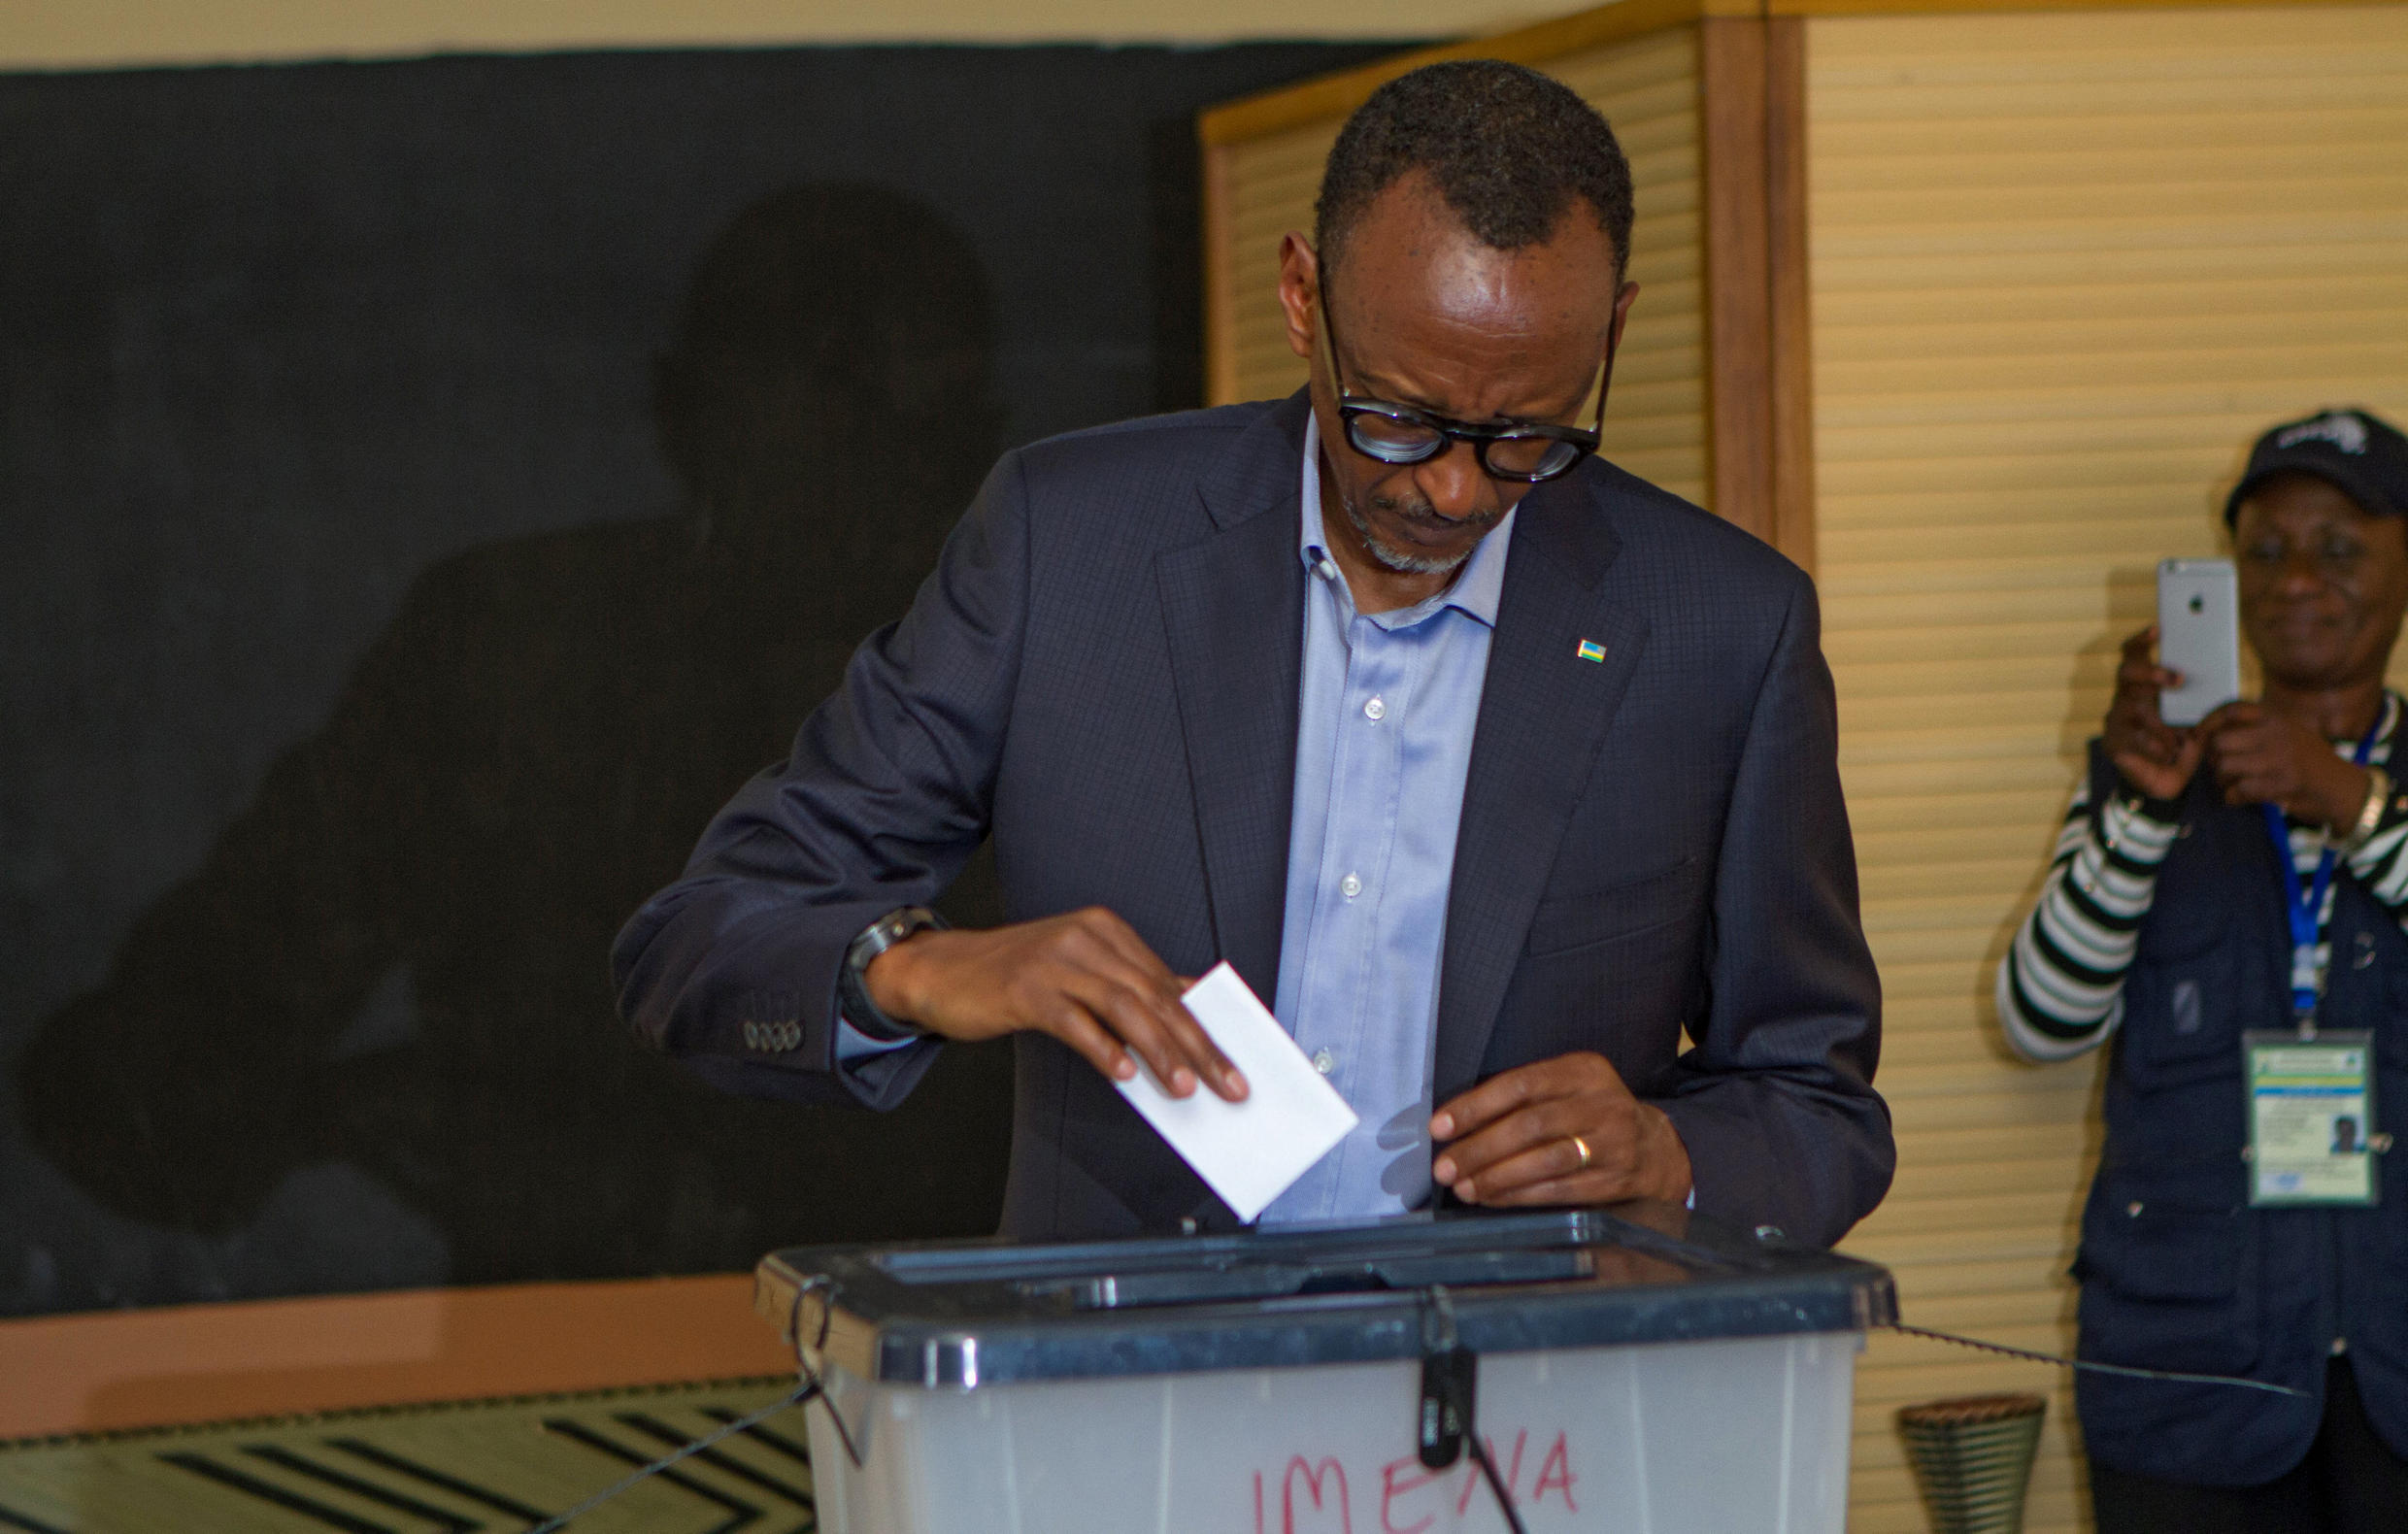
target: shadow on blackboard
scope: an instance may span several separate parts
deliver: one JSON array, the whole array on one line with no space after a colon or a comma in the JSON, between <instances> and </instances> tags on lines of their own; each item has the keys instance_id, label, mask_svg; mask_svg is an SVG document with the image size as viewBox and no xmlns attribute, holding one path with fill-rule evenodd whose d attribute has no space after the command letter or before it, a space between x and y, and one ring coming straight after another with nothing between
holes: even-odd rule
<instances>
[{"instance_id":1,"label":"shadow on blackboard","mask_svg":"<svg viewBox=\"0 0 2408 1534\"><path fill-rule=\"evenodd\" d=\"M213 1236L243 1229L277 1198L276 1251L221 1293L282 1292L345 1264L306 1251L317 1230L364 1217L309 1200L357 1201L364 1176L426 1218L442 1248L418 1259L416 1282L483 1283L735 1269L782 1243L984 1232L996 1217L1009 1135L1008 1055L996 1050L953 1050L907 1108L884 1117L721 1097L635 1045L616 1018L605 955L615 930L644 897L676 875L710 814L749 776L774 761L864 635L901 613L997 450L987 283L967 241L917 202L866 184L813 184L778 192L745 209L704 252L655 381L658 440L688 494L678 515L485 544L421 576L317 734L283 756L197 873L142 916L106 984L49 1017L17 1061L27 1129L37 1150L107 1206L149 1223ZM994 881L982 855L947 902L956 920L996 920Z\"/></svg>"}]
</instances>

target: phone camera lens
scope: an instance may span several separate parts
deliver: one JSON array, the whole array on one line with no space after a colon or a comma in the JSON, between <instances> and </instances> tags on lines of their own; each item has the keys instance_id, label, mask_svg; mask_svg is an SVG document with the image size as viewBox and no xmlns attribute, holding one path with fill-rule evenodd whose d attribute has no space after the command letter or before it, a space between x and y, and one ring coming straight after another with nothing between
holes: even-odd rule
<instances>
[{"instance_id":1,"label":"phone camera lens","mask_svg":"<svg viewBox=\"0 0 2408 1534\"><path fill-rule=\"evenodd\" d=\"M2204 598L2202 594L2193 594L2191 598L2189 604L2190 611L2195 614L2203 612Z\"/></svg>"}]
</instances>

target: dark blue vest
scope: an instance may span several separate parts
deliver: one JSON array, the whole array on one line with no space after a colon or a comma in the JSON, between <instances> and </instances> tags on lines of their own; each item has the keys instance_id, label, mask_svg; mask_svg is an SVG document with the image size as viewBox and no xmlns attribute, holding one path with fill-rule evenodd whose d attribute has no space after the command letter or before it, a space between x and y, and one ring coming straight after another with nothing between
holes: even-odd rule
<instances>
[{"instance_id":1,"label":"dark blue vest","mask_svg":"<svg viewBox=\"0 0 2408 1534\"><path fill-rule=\"evenodd\" d=\"M2335 1338L2344 1340L2370 1416L2391 1451L2408 1455L2408 1143L2377 1159L2382 1203L2375 1209L2254 1210L2248 1206L2242 1031L2289 1027L2289 938L2278 860L2258 808L2224 806L2203 771L2185 799L2182 829L2163 865L2124 992L2124 1016L2113 1042L2104 1099L2105 1146L2084 1216L2075 1275L2081 1284L2079 1354L2088 1359L2158 1369L2236 1375L2304 1388L2307 1400L2234 1387L2078 1375L2075 1397L2090 1457L2120 1470L2196 1484L2261 1484L2301 1461L2322 1420L2324 1380ZM2336 871L2329 981L2320 1021L2328 1029L2370 1029L2378 1039L2373 1126L2408 1141L2408 934L2345 870ZM2092 742L2090 784L2094 804L2115 790L2115 770Z\"/></svg>"}]
</instances>

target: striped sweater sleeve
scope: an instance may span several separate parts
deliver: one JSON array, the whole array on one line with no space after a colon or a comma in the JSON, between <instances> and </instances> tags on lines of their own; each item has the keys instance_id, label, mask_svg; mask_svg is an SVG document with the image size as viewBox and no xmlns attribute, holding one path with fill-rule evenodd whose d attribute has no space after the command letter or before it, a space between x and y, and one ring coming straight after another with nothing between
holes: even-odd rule
<instances>
[{"instance_id":1,"label":"striped sweater sleeve","mask_svg":"<svg viewBox=\"0 0 2408 1534\"><path fill-rule=\"evenodd\" d=\"M2395 784L2373 833L2349 858L2349 869L2357 881L2408 928L2408 785Z\"/></svg>"},{"instance_id":2,"label":"striped sweater sleeve","mask_svg":"<svg viewBox=\"0 0 2408 1534\"><path fill-rule=\"evenodd\" d=\"M2007 1041L2019 1053L2037 1062L2067 1059L2101 1045L2121 1020L2123 982L2133 958L2140 925L2154 899L2157 874L2179 829L2176 804L2122 796L2094 807L2086 775L2072 797L2039 898L2018 932L1996 978L1996 1002ZM2404 811L2392 851L2408 839L2408 811ZM2408 865L2396 875L2408 886Z\"/></svg>"}]
</instances>

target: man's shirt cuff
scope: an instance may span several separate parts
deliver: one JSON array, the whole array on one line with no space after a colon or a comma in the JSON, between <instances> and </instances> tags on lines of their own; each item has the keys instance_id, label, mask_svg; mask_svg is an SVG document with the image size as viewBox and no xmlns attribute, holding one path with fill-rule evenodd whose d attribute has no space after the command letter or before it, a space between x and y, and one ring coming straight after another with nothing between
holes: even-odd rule
<instances>
[{"instance_id":1,"label":"man's shirt cuff","mask_svg":"<svg viewBox=\"0 0 2408 1534\"><path fill-rule=\"evenodd\" d=\"M834 1046L834 1057L840 1069L851 1067L853 1061L886 1054L906 1048L919 1041L916 1037L889 1039L874 1037L858 1029L840 1014L837 1019Z\"/></svg>"}]
</instances>

